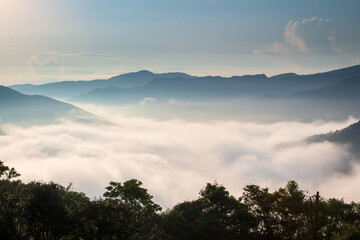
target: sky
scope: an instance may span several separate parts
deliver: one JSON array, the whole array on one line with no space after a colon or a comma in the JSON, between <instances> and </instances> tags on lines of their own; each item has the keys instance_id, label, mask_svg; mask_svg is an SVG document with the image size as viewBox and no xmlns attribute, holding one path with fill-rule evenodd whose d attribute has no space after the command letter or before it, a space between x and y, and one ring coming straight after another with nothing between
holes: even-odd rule
<instances>
[{"instance_id":1,"label":"sky","mask_svg":"<svg viewBox=\"0 0 360 240\"><path fill-rule=\"evenodd\" d=\"M360 64L360 16L358 12L360 1L354 0L319 0L315 1L261 0L126 0L119 1L70 0L0 0L0 85L26 83L36 84L64 80L101 79L127 72L145 69L155 72L186 72L197 76L212 75L226 76L263 73L269 76L286 72L294 72L304 74L330 70Z\"/></svg>"}]
</instances>

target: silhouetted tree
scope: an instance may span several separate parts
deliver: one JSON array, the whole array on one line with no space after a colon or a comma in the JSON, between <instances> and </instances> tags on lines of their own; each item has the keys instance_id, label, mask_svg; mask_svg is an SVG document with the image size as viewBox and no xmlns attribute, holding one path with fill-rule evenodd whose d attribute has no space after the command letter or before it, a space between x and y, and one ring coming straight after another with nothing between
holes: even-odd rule
<instances>
[{"instance_id":1,"label":"silhouetted tree","mask_svg":"<svg viewBox=\"0 0 360 240\"><path fill-rule=\"evenodd\" d=\"M16 172L17 171L13 168L9 168L9 167L4 165L4 164L0 159L0 179L6 178L4 179L9 180L16 177L20 176L20 174Z\"/></svg>"},{"instance_id":2,"label":"silhouetted tree","mask_svg":"<svg viewBox=\"0 0 360 240\"><path fill-rule=\"evenodd\" d=\"M104 199L95 199L91 200L83 193L71 190L71 184L67 188L52 182L47 183L37 182L24 183L13 179L20 175L12 168L7 167L0 160L0 239L19 240L37 239L42 240L58 239L69 240L89 239L98 240L193 240L197 239L212 240L262 239L271 240L277 239L286 240L294 239L303 240L360 240L360 203L346 203L342 200L334 199L325 199L318 194L311 196L306 196L295 181L289 181L285 187L272 192L267 188L262 188L256 185L245 186L242 198L236 199L221 185L208 183L201 191L197 200L183 202L160 214L161 207L153 202L153 198L137 179L133 179L123 182L111 182L104 194Z\"/></svg>"},{"instance_id":3,"label":"silhouetted tree","mask_svg":"<svg viewBox=\"0 0 360 240\"><path fill-rule=\"evenodd\" d=\"M272 193L270 193L268 188L262 188L257 185L247 185L244 189L242 199L244 203L250 210L250 211L255 217L257 221L257 226L252 230L256 235L256 239L265 239L270 240L275 239L279 239L279 234L281 230L279 222L278 214L275 209L276 204L278 196Z\"/></svg>"},{"instance_id":4,"label":"silhouetted tree","mask_svg":"<svg viewBox=\"0 0 360 240\"><path fill-rule=\"evenodd\" d=\"M156 239L163 233L159 227L160 218L157 212L161 211L161 207L157 204L152 201L153 197L147 191L147 189L140 187L142 186L142 182L135 179L131 179L123 183L119 182L110 182L110 186L106 187L106 191L103 196L109 201L113 203L115 202L121 204L125 206L130 210L132 222L137 233L135 235L134 239Z\"/></svg>"},{"instance_id":5,"label":"silhouetted tree","mask_svg":"<svg viewBox=\"0 0 360 240\"><path fill-rule=\"evenodd\" d=\"M253 217L248 211L247 207L237 199L230 195L222 185L208 183L205 188L200 191L200 198L194 201L181 203L175 206L173 210L171 210L164 214L164 221L165 231L170 235L170 239L241 239L251 239L250 228L254 227L255 221Z\"/></svg>"}]
</instances>

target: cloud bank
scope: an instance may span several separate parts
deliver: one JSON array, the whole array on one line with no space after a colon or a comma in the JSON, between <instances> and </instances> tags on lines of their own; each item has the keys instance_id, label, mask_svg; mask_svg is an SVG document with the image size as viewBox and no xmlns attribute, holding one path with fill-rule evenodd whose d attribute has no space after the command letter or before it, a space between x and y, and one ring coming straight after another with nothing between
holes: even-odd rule
<instances>
[{"instance_id":1,"label":"cloud bank","mask_svg":"<svg viewBox=\"0 0 360 240\"><path fill-rule=\"evenodd\" d=\"M317 122L311 123L289 122L281 122L270 124L260 124L230 121L205 123L176 120L160 122L144 118L135 118L122 115L121 112L102 108L92 108L93 112L105 116L118 125L89 125L64 121L57 124L24 128L13 125L2 125L1 128L5 134L0 137L0 159L20 172L24 181L36 180L53 181L66 185L72 181L75 188L85 192L91 196L101 196L109 181L124 181L134 177L141 180L157 202L168 208L181 201L196 198L199 190L208 182L217 181L227 187L233 195L240 196L245 185L253 183L273 189L282 186L290 179L296 179L302 188L308 189L311 194L318 189L325 197L343 197L347 200L360 201L360 193L353 191L353 186L360 183L360 165L353 161L345 146L340 146L327 142L308 145L304 144L295 144L284 147L284 143L295 142L312 135L343 128L357 120L351 118L344 122ZM344 165L352 169L344 172Z\"/></svg>"}]
</instances>

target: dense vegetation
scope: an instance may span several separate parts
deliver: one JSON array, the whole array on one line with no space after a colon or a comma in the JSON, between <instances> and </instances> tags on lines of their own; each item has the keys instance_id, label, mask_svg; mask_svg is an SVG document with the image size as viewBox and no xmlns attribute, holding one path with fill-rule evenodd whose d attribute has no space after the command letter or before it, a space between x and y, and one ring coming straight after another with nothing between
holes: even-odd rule
<instances>
[{"instance_id":1,"label":"dense vegetation","mask_svg":"<svg viewBox=\"0 0 360 240\"><path fill-rule=\"evenodd\" d=\"M166 211L161 211L161 207L152 201L152 197L138 180L134 179L124 182L111 182L104 193L103 198L90 200L84 193L73 191L70 186L65 187L52 182L48 183L36 182L24 183L19 180L13 180L20 175L15 170L5 166L0 160L0 239L103 239L157 239L161 240L224 239L228 240L237 239L318 239L349 240L360 239L360 203L346 203L342 200L334 199L325 199L317 194L313 196L306 196L295 181L289 181L285 187L272 192L265 188L255 185L249 185L244 188L244 192L241 198L234 198L223 186L216 183L208 183L200 192L200 197L196 200L183 202Z\"/></svg>"}]
</instances>

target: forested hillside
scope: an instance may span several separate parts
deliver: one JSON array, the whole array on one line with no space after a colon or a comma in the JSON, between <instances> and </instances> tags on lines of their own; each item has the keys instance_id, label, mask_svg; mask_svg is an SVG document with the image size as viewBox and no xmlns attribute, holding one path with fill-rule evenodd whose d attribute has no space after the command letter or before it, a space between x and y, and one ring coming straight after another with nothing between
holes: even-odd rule
<instances>
[{"instance_id":1,"label":"forested hillside","mask_svg":"<svg viewBox=\"0 0 360 240\"><path fill-rule=\"evenodd\" d=\"M359 150L360 142L360 121L357 122L341 130L339 130L325 134L316 135L308 138L307 141L310 142L322 142L327 141L336 143L341 144L347 144L350 146L350 150L355 153L358 154L360 153L360 148Z\"/></svg>"}]
</instances>

